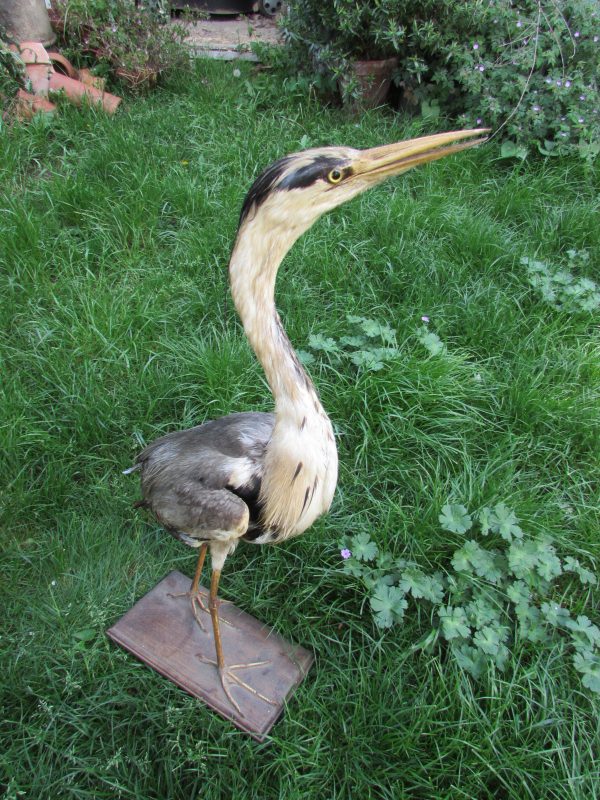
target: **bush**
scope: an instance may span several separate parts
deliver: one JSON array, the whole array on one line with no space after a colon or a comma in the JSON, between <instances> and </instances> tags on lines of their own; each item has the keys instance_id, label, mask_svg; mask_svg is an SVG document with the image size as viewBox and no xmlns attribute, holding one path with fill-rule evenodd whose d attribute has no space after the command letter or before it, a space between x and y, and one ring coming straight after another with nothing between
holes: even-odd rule
<instances>
[{"instance_id":1,"label":"bush","mask_svg":"<svg viewBox=\"0 0 600 800\"><path fill-rule=\"evenodd\" d=\"M27 85L27 78L23 64L16 54L9 47L8 42L9 40L5 30L0 27L0 102L3 108L8 107L20 88L26 89Z\"/></svg>"},{"instance_id":2,"label":"bush","mask_svg":"<svg viewBox=\"0 0 600 800\"><path fill-rule=\"evenodd\" d=\"M188 59L188 52L184 44L186 32L183 26L166 24L168 17L158 4L138 8L126 0L55 0L51 14L52 25L58 36L58 44L63 52L79 66L99 66L101 72L124 82L135 91L146 89L155 83L158 76L185 64Z\"/></svg>"},{"instance_id":3,"label":"bush","mask_svg":"<svg viewBox=\"0 0 600 800\"><path fill-rule=\"evenodd\" d=\"M448 113L462 125L492 127L515 146L505 148L505 154L524 154L524 148L534 145L547 156L576 150L587 158L595 157L600 149L600 96L599 92L600 52L600 17L596 0L526 0L518 3L502 0L463 2L459 0L384 0L370 4L357 4L350 0L290 0L290 12L283 26L291 51L306 58L307 52L315 69L334 74L347 70L348 61L368 55L368 40L373 44L371 57L377 57L381 44L399 56L399 69L395 80L403 89L403 103L429 116ZM356 49L349 35L353 20L362 32L362 46ZM363 5L371 6L369 27L362 25Z\"/></svg>"}]
</instances>

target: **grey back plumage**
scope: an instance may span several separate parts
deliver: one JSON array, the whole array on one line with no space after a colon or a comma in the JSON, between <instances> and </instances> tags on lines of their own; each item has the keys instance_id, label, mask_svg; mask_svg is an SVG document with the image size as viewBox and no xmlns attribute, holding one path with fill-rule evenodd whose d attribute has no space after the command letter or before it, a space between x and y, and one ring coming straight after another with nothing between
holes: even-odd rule
<instances>
[{"instance_id":1,"label":"grey back plumage","mask_svg":"<svg viewBox=\"0 0 600 800\"><path fill-rule=\"evenodd\" d=\"M232 533L243 536L249 528L255 531L260 525L260 510L257 505L264 468L264 457L274 424L274 414L256 412L232 414L189 429L170 433L154 441L140 453L136 465L141 471L142 492L145 504L168 530L186 543L196 545L202 542L230 538Z\"/></svg>"}]
</instances>

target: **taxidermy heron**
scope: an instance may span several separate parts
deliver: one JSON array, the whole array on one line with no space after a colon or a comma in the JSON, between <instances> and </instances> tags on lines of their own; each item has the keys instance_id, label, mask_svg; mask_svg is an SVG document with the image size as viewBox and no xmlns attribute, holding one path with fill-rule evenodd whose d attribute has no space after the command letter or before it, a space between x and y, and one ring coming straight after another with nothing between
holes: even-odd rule
<instances>
[{"instance_id":1,"label":"taxidermy heron","mask_svg":"<svg viewBox=\"0 0 600 800\"><path fill-rule=\"evenodd\" d=\"M163 436L145 448L130 471L140 470L143 499L137 505L147 507L171 535L199 550L196 572L188 594L194 615L203 628L199 611L206 611L198 586L207 548L211 553L212 571L208 604L212 624L217 666L222 687L230 703L242 714L230 690L236 685L271 703L238 675L237 670L267 663L227 665L221 642L217 594L220 576L226 559L243 539L256 544L274 544L301 534L330 507L337 481L338 459L332 426L313 384L296 355L282 325L274 303L274 286L279 265L295 241L323 214L385 180L418 165L433 161L480 143L486 131L478 129L437 134L365 150L340 147L310 149L283 158L269 166L254 183L244 201L229 267L231 293L249 342L263 368L274 399L275 413L244 412L233 414Z\"/></svg>"}]
</instances>

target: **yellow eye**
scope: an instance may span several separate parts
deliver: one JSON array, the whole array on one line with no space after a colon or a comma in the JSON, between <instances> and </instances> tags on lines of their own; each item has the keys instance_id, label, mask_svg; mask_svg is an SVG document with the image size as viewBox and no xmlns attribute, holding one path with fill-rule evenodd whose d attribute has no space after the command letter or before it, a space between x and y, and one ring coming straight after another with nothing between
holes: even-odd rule
<instances>
[{"instance_id":1,"label":"yellow eye","mask_svg":"<svg viewBox=\"0 0 600 800\"><path fill-rule=\"evenodd\" d=\"M328 182L332 184L336 184L342 181L343 175L342 171L334 167L329 173L327 177Z\"/></svg>"}]
</instances>

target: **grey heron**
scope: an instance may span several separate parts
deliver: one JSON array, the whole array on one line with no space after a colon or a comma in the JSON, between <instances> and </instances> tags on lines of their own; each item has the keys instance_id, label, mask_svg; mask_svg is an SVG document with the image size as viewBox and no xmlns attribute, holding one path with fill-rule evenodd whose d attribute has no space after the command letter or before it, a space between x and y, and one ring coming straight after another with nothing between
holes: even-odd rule
<instances>
[{"instance_id":1,"label":"grey heron","mask_svg":"<svg viewBox=\"0 0 600 800\"><path fill-rule=\"evenodd\" d=\"M130 471L141 471L142 498L141 502L174 537L199 550L196 572L188 593L194 615L201 625L200 610L206 610L198 588L206 551L210 550L212 571L208 604L213 631L217 666L221 684L230 704L242 714L230 690L236 685L263 698L235 671L265 663L226 666L220 635L217 592L224 562L242 539L256 544L273 544L301 534L330 507L337 483L338 459L332 426L311 380L296 355L282 325L274 300L275 280L280 263L295 241L323 214L390 177L481 143L486 130L477 129L436 134L364 150L342 147L310 149L284 157L268 167L254 182L244 201L229 265L230 290L248 340L263 368L274 399L274 413L242 412L209 421L190 429L168 433L145 448Z\"/></svg>"}]
</instances>

